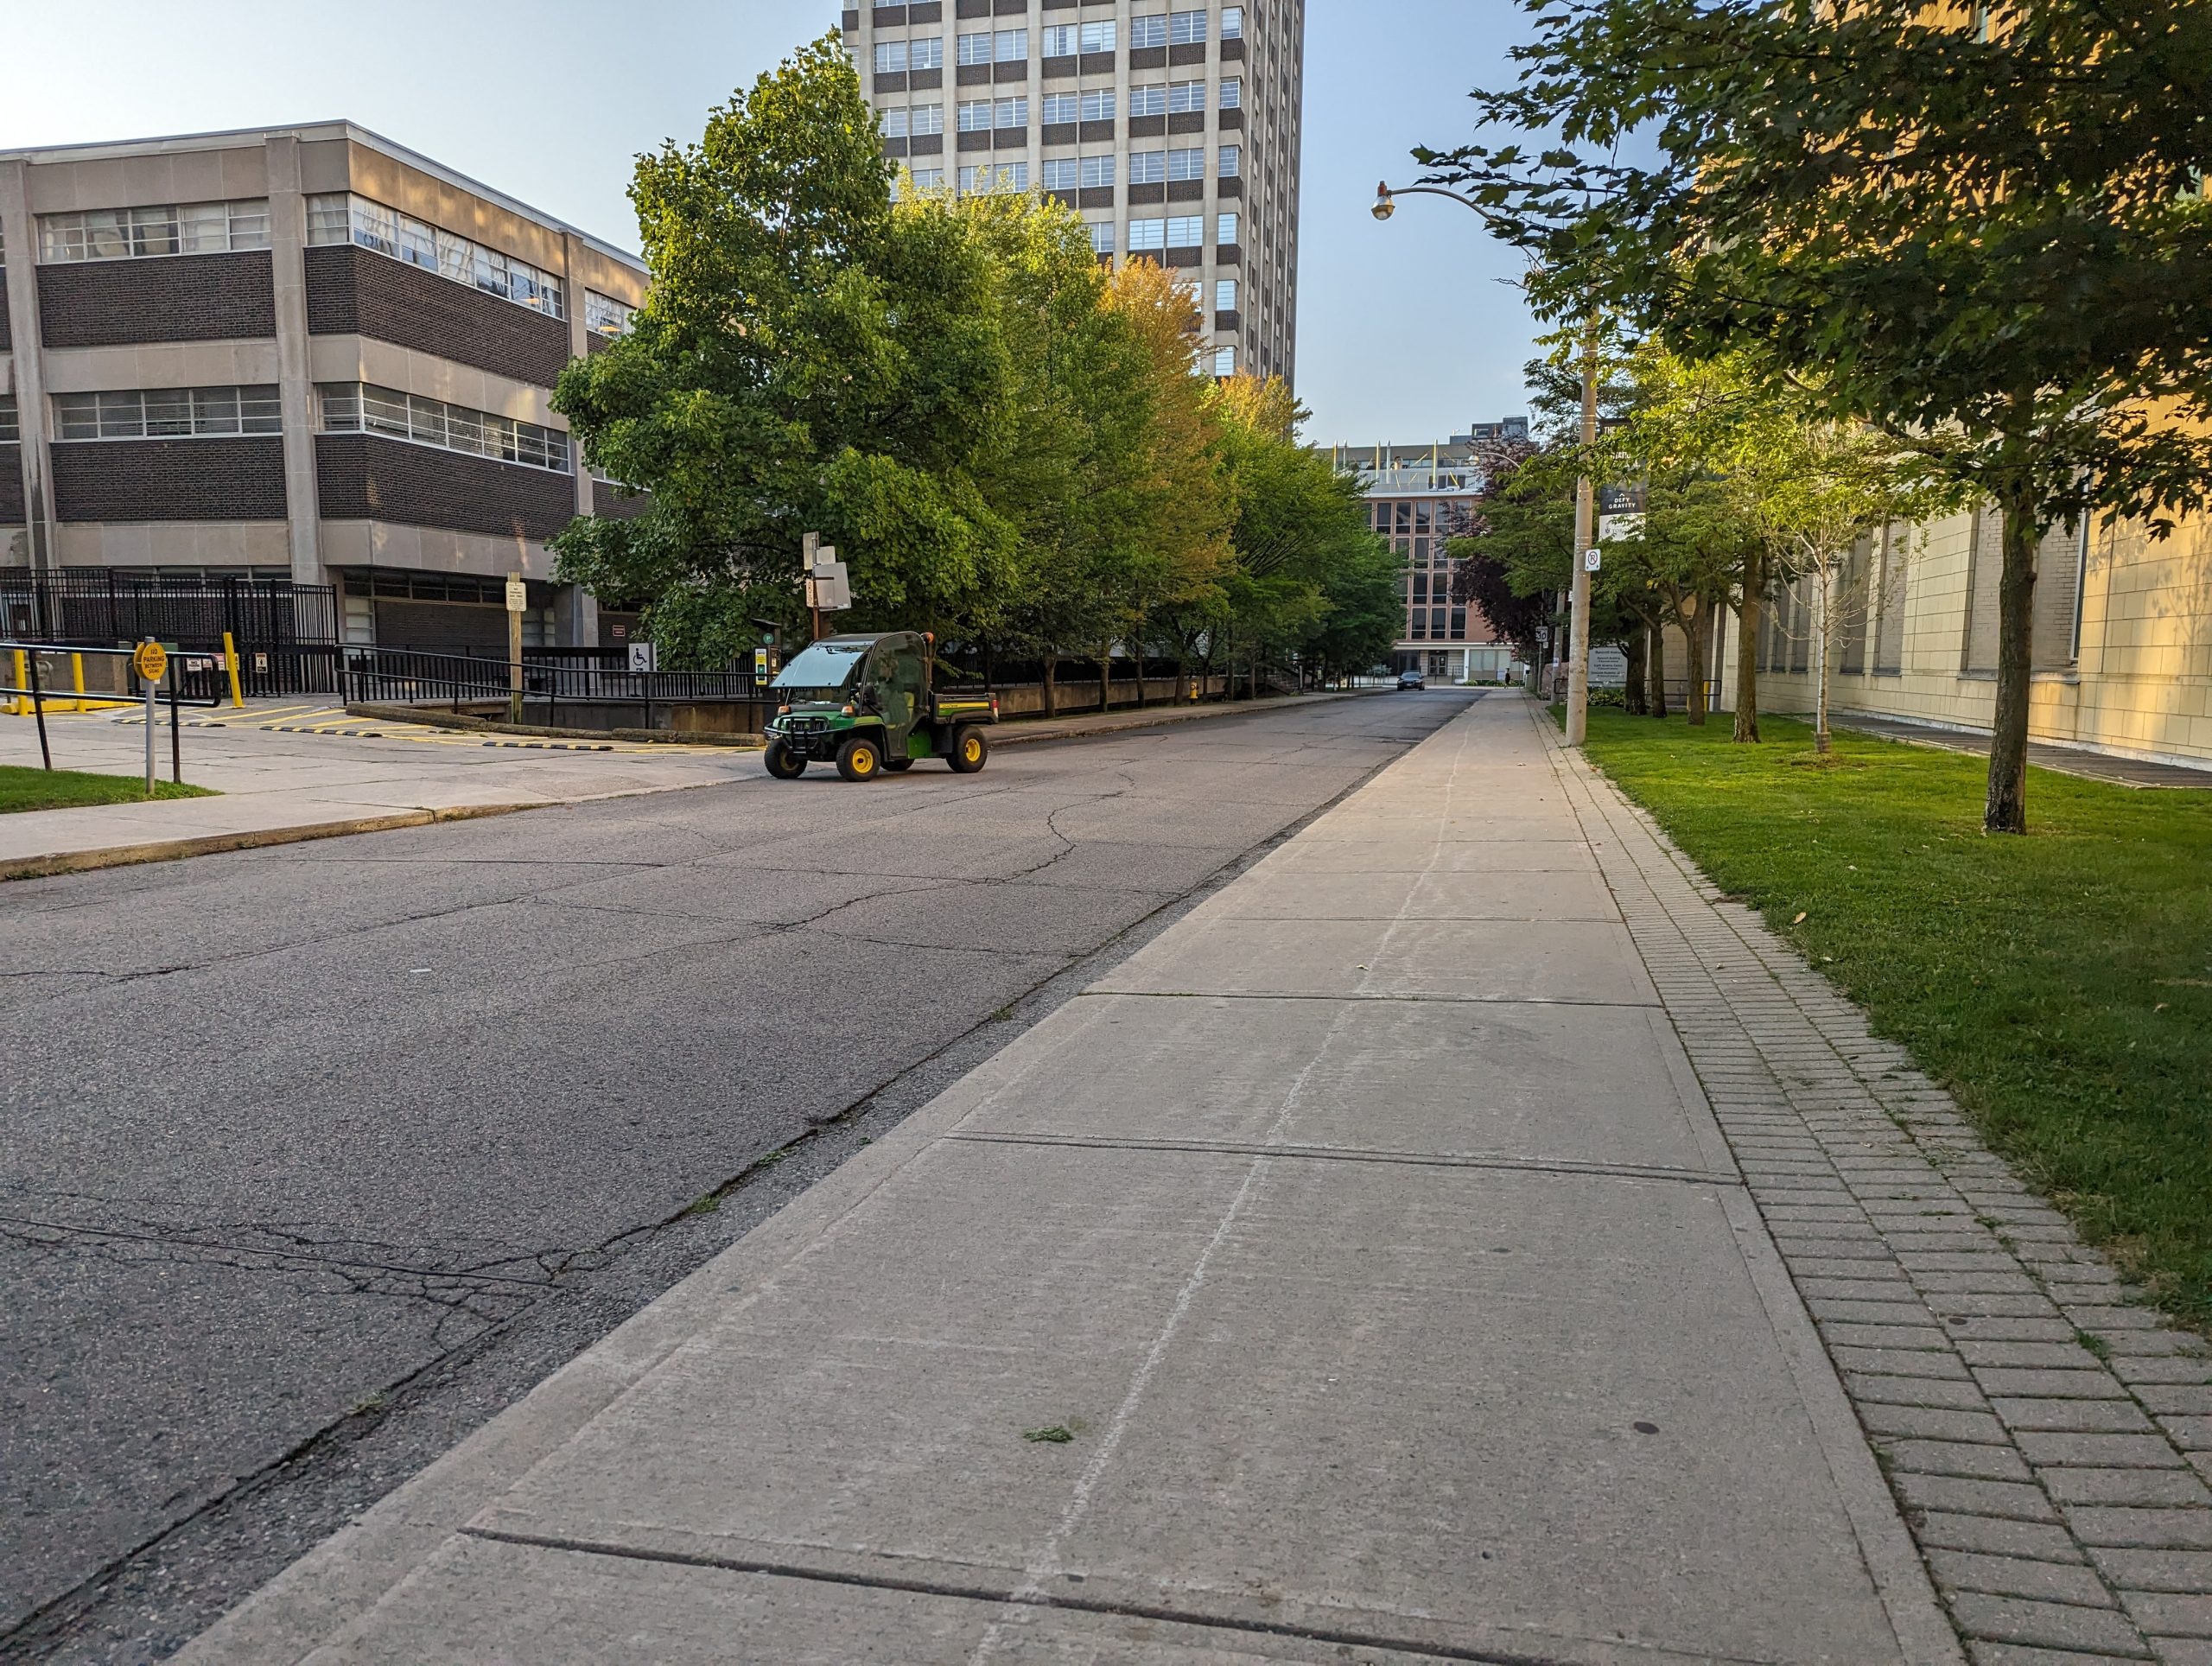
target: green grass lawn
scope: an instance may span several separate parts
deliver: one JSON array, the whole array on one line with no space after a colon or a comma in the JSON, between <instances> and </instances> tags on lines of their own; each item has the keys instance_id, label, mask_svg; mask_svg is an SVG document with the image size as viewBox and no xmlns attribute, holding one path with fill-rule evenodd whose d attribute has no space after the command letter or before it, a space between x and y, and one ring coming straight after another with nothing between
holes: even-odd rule
<instances>
[{"instance_id":1,"label":"green grass lawn","mask_svg":"<svg viewBox=\"0 0 2212 1666\"><path fill-rule=\"evenodd\" d=\"M146 802L143 778L96 774L61 770L48 772L40 768L0 766L0 813L103 804ZM211 789L158 781L153 798L163 799L213 796Z\"/></svg>"},{"instance_id":2,"label":"green grass lawn","mask_svg":"<svg viewBox=\"0 0 2212 1666\"><path fill-rule=\"evenodd\" d=\"M1839 733L1833 766L1814 766L1808 726L1767 719L1764 746L1732 747L1725 714L1702 729L1593 709L1587 751L1724 889L1746 900L1952 1091L1991 1141L2173 1312L2201 1328L2212 1327L2212 791L2140 791L2031 770L2027 837L1987 837L1980 830L1986 767L1984 760Z\"/></svg>"}]
</instances>

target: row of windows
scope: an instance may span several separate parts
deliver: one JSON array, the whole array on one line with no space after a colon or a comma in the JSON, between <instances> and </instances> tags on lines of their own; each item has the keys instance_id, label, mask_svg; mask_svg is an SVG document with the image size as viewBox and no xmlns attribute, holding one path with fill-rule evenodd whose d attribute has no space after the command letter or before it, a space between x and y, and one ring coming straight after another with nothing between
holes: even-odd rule
<instances>
[{"instance_id":1,"label":"row of windows","mask_svg":"<svg viewBox=\"0 0 2212 1666\"><path fill-rule=\"evenodd\" d=\"M1204 10L1192 10L1136 17L1130 21L1129 44L1133 49L1204 43L1208 38L1208 17ZM1047 26L1041 31L1042 56L1048 59L1113 53L1120 45L1116 22L1108 20L1076 25ZM1026 29L961 33L956 39L956 62L964 66L1027 61L1029 57L1029 31ZM943 68L944 43L941 36L925 36L906 40L888 40L877 42L874 59L875 72L883 74ZM1222 39L1235 40L1243 37L1243 8L1230 7L1223 14Z\"/></svg>"},{"instance_id":2,"label":"row of windows","mask_svg":"<svg viewBox=\"0 0 2212 1666\"><path fill-rule=\"evenodd\" d=\"M1467 631L1467 616L1465 609L1432 607L1427 609L1415 608L1410 613L1408 639L1414 640L1448 640L1465 639Z\"/></svg>"},{"instance_id":3,"label":"row of windows","mask_svg":"<svg viewBox=\"0 0 2212 1666\"><path fill-rule=\"evenodd\" d=\"M1076 122L1111 121L1116 118L1117 99L1113 89L1046 93L1040 101L1042 120L1048 125ZM1131 90L1130 113L1134 118L1204 111L1206 107L1206 83L1198 81L1134 86ZM1241 81L1230 80L1221 83L1221 108L1241 108Z\"/></svg>"},{"instance_id":4,"label":"row of windows","mask_svg":"<svg viewBox=\"0 0 2212 1666\"><path fill-rule=\"evenodd\" d=\"M318 388L323 432L374 432L442 448L563 473L570 472L569 437L560 430L373 385L320 385Z\"/></svg>"},{"instance_id":5,"label":"row of windows","mask_svg":"<svg viewBox=\"0 0 2212 1666\"><path fill-rule=\"evenodd\" d=\"M235 201L143 207L40 216L40 259L48 262L68 262L217 252L270 247L269 204L265 199Z\"/></svg>"},{"instance_id":6,"label":"row of windows","mask_svg":"<svg viewBox=\"0 0 2212 1666\"><path fill-rule=\"evenodd\" d=\"M16 399L13 395L0 395L0 442L15 442L20 440L19 421Z\"/></svg>"},{"instance_id":7,"label":"row of windows","mask_svg":"<svg viewBox=\"0 0 2212 1666\"><path fill-rule=\"evenodd\" d=\"M563 281L524 261L503 254L357 194L334 194L308 198L308 241L310 245L353 243L558 319L566 317Z\"/></svg>"},{"instance_id":8,"label":"row of windows","mask_svg":"<svg viewBox=\"0 0 2212 1666\"><path fill-rule=\"evenodd\" d=\"M55 395L53 400L58 438L66 441L159 438L278 433L282 425L278 389L270 385L111 391Z\"/></svg>"},{"instance_id":9,"label":"row of windows","mask_svg":"<svg viewBox=\"0 0 2212 1666\"><path fill-rule=\"evenodd\" d=\"M585 325L587 329L601 335L613 337L626 334L637 308L630 304L588 289L585 291Z\"/></svg>"}]
</instances>

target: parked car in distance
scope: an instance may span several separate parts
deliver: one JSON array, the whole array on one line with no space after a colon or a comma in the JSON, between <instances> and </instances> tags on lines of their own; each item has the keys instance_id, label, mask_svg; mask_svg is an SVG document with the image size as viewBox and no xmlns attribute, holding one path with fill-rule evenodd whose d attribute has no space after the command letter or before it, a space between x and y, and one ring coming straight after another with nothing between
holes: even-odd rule
<instances>
[{"instance_id":1,"label":"parked car in distance","mask_svg":"<svg viewBox=\"0 0 2212 1666\"><path fill-rule=\"evenodd\" d=\"M1396 687L1401 690L1426 690L1425 675L1418 670L1407 670L1399 673Z\"/></svg>"}]
</instances>

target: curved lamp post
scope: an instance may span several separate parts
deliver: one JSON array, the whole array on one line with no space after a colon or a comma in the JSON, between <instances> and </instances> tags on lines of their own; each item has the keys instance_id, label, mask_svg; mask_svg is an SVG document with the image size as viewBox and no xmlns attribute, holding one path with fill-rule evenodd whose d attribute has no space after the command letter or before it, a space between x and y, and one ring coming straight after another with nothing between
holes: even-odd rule
<instances>
[{"instance_id":1,"label":"curved lamp post","mask_svg":"<svg viewBox=\"0 0 2212 1666\"><path fill-rule=\"evenodd\" d=\"M1566 731L1567 743L1580 747L1586 737L1592 566L1586 556L1595 549L1595 485L1586 471L1578 480L1575 514ZM1586 322L1582 372L1581 439L1586 455L1597 439L1599 355L1597 320L1593 312ZM1378 185L1377 197L1371 212L1378 221L1387 222L1395 212L1395 198L1408 194L1447 197L1494 225L1496 218L1484 207L1462 194L1435 187L1390 188L1386 182Z\"/></svg>"}]
</instances>

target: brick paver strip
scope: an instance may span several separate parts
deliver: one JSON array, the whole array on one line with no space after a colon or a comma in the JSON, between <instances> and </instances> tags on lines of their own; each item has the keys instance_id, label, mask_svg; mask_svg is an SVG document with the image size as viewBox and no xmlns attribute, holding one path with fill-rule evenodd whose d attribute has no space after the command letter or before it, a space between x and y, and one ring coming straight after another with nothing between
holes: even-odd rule
<instances>
[{"instance_id":1,"label":"brick paver strip","mask_svg":"<svg viewBox=\"0 0 2212 1666\"><path fill-rule=\"evenodd\" d=\"M2212 1666L2212 1364L2202 1339L2170 1326L1984 1144L1953 1100L1749 909L1728 900L1610 781L1561 744L1553 724L1534 715L1631 935L1873 1445L1976 1666L2065 1666L2125 1659Z\"/></svg>"}]
</instances>

